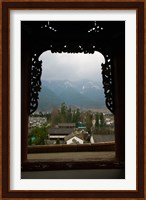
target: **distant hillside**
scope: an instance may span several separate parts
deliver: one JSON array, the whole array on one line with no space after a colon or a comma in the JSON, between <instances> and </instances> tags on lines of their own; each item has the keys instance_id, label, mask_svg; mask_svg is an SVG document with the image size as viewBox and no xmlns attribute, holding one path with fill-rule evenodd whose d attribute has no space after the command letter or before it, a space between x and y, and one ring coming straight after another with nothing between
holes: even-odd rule
<instances>
[{"instance_id":1,"label":"distant hillside","mask_svg":"<svg viewBox=\"0 0 146 200\"><path fill-rule=\"evenodd\" d=\"M75 107L86 108L104 108L105 106L105 102L103 88L102 84L98 82L94 81L84 80L78 81L58 80L44 81L43 79L42 84L42 89L39 96L39 104L38 111L49 111L56 107L60 106L61 103L64 102L69 106Z\"/></svg>"},{"instance_id":2,"label":"distant hillside","mask_svg":"<svg viewBox=\"0 0 146 200\"><path fill-rule=\"evenodd\" d=\"M70 88L68 87L69 88L64 88L60 94L59 96L63 103L64 101L66 104L70 106L74 106L87 107L96 106L96 100L95 102L93 98L93 100L83 94L79 93L78 91L71 87Z\"/></svg>"},{"instance_id":3,"label":"distant hillside","mask_svg":"<svg viewBox=\"0 0 146 200\"><path fill-rule=\"evenodd\" d=\"M38 103L39 101L38 109L36 110L41 111L49 111L53 108L58 107L62 102L56 95L55 93L48 88L46 86L42 85L42 89L40 93L39 94L39 99Z\"/></svg>"}]
</instances>

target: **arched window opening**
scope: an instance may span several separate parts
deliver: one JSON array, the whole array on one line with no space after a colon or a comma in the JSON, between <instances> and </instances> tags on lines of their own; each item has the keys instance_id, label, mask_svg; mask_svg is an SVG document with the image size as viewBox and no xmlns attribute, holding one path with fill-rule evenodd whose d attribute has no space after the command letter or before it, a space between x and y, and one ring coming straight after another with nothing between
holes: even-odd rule
<instances>
[{"instance_id":1,"label":"arched window opening","mask_svg":"<svg viewBox=\"0 0 146 200\"><path fill-rule=\"evenodd\" d=\"M41 79L42 87L41 91L39 95L38 106L37 111L44 112L50 112L54 107L58 107L61 103L65 102L68 107L80 108L81 110L85 108L92 109L106 109L102 79L101 64L105 62L103 55L97 52L93 54L88 54L80 53L76 54L60 53L52 53L49 51L45 51L39 58L42 62L42 74ZM44 106L42 102L45 98L44 99L41 92L45 93L44 89L48 89L55 93L55 96L52 100L50 95L49 97L49 93L47 98L48 106L46 101ZM57 101L52 101L55 100Z\"/></svg>"},{"instance_id":2,"label":"arched window opening","mask_svg":"<svg viewBox=\"0 0 146 200\"><path fill-rule=\"evenodd\" d=\"M35 61L36 53L32 61L34 65L32 69L37 65L38 71L36 70L38 74L38 84L35 85L40 89L38 98L36 111L29 116L29 127L28 145L45 145L50 146L55 145L57 146L61 144L66 145L78 144L79 145L90 144L115 143L114 126L114 116L106 106L106 100L104 92L111 88L106 88L108 81L110 85L109 75L104 72L112 73L105 64L108 58L107 64L111 60L107 54L105 58L102 54L97 51L91 54L79 53L51 53L51 51L44 51L38 58L38 64L36 59ZM115 154L114 152L110 152L110 156L114 158ZM30 154L28 158L33 158ZM92 152L91 156L95 157ZM42 154L39 159L43 158ZM100 156L106 156L101 154Z\"/></svg>"}]
</instances>

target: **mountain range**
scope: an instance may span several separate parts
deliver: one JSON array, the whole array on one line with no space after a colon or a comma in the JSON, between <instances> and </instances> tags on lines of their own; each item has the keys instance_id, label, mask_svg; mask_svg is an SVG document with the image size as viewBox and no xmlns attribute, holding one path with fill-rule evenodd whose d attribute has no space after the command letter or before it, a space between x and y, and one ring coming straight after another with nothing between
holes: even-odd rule
<instances>
[{"instance_id":1,"label":"mountain range","mask_svg":"<svg viewBox=\"0 0 146 200\"><path fill-rule=\"evenodd\" d=\"M37 110L42 112L46 111L50 112L53 108L58 107L62 104L61 103L65 102L67 106L73 107L75 108L77 107L82 109L93 108L104 108L105 106L105 101L103 88L102 83L98 82L99 81L81 80L77 81L61 80L53 80L45 81L47 80L42 80L42 88L40 93L39 94L39 105Z\"/></svg>"}]
</instances>

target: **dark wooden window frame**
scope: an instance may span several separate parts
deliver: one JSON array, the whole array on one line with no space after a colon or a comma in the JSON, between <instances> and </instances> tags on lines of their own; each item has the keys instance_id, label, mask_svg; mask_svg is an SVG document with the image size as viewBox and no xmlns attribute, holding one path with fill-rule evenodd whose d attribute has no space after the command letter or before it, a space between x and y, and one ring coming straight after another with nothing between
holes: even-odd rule
<instances>
[{"instance_id":1,"label":"dark wooden window frame","mask_svg":"<svg viewBox=\"0 0 146 200\"><path fill-rule=\"evenodd\" d=\"M123 25L124 37L123 35L114 41L110 41L110 46L103 47L104 45L104 37L102 37L103 42L100 43L101 46L96 45L97 41L91 38L90 34L85 37L90 39L90 41L85 43L80 41L76 36L72 35L68 40L64 42L60 35L55 37L55 42L53 36L47 36L49 39L44 46L40 43L41 45L36 44L30 47L32 54L28 54L29 51L28 46L28 42L25 50L26 41L32 41L32 38L26 37L27 33L22 31L21 35L22 49L21 55L22 59L21 62L22 68L21 75L22 85L21 83L22 105L22 124L24 124L24 117L27 122L28 120L28 114L32 113L36 110L38 103L39 93L41 85L41 73L42 69L41 65L42 61L39 61L39 56L46 50L51 50L51 52L55 52L62 53L60 52L77 53L81 52L88 53L93 53L97 51L101 52L104 56L105 60L105 64L102 64L102 68L103 82L104 87L106 104L107 108L115 114L115 132L119 132L116 130L121 130L121 137L119 133L120 142L119 143L116 136L116 146L119 148L116 148L116 160L110 162L110 168L124 168L125 150L125 131L124 133L125 125L125 65L125 44L125 30ZM55 162L51 164L46 161L38 162L36 159L36 162L31 162L31 160L27 160L27 155L26 150L28 149L23 150L26 145L26 134L28 130L22 125L21 133L22 143L22 170L42 170L55 169L94 168L109 168L109 161L104 160L104 165L100 162L96 161L92 162L87 161L81 162L73 162L64 161L59 164ZM87 151L85 150L93 151L100 148L98 145L87 145L86 148L81 145L77 145L78 147L72 145L72 151L77 149L80 151ZM116 59L116 55L110 55L112 51L113 47L113 43L117 43L117 41L121 41L119 43L120 50L116 45L114 53L120 51L118 56L120 56L119 60ZM20 22L26 27L28 23L32 27L34 22ZM71 151L71 148L68 146L64 147L62 146L63 151ZM44 31L41 36L41 31L38 38L38 41L40 37L44 38L47 31ZM39 22L38 25L42 25L46 26L47 22ZM117 68L114 65L114 59L119 64ZM104 28L104 22L96 22L101 24ZM75 38L75 44L70 42ZM119 110L115 108L114 102L116 104L116 108L120 106ZM29 97L24 100L23 96ZM93 35L93 36L98 38L97 34ZM51 147L47 147L46 150L51 149ZM121 25L126 23L124 22L118 22L122 24ZM30 60L27 65L26 60ZM114 90L116 94L118 98L115 97ZM60 148L56 146L56 151ZM79 48L80 44L84 47ZM109 149L107 145L105 149ZM114 79L116 75L118 78ZM122 123L118 124L120 120ZM89 22L92 24L93 22ZM76 26L73 28L77 28Z\"/></svg>"}]
</instances>

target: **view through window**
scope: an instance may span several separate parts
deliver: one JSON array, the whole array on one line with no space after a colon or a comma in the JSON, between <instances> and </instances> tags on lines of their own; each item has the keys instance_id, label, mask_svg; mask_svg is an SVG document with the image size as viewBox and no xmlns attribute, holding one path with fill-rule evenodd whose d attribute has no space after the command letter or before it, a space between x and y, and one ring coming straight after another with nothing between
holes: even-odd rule
<instances>
[{"instance_id":1,"label":"view through window","mask_svg":"<svg viewBox=\"0 0 146 200\"><path fill-rule=\"evenodd\" d=\"M106 108L105 101L104 90L102 80L101 64L105 62L104 56L98 52L91 54L77 53L79 54L63 53L51 53L50 51L46 51L39 56L39 60L42 60L42 78L41 76L42 88L39 95L38 108L29 118L28 130L28 144L30 148L39 145L43 145L49 147L61 145L76 145L114 143L115 139L114 130L114 115ZM35 157L31 155L27 158L42 158L42 155Z\"/></svg>"}]
</instances>

